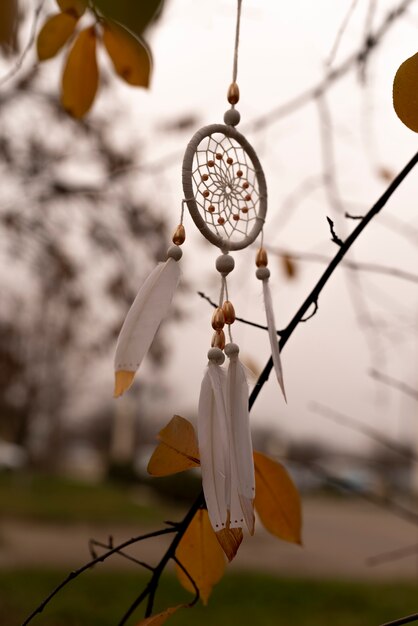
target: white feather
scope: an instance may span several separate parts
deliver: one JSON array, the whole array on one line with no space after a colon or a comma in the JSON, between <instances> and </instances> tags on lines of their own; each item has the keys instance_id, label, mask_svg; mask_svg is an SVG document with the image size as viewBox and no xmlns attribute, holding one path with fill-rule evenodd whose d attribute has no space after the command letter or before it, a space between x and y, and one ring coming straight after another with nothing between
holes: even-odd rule
<instances>
[{"instance_id":1,"label":"white feather","mask_svg":"<svg viewBox=\"0 0 418 626\"><path fill-rule=\"evenodd\" d=\"M274 367L278 381L285 399L286 401L286 395L285 391L281 361L277 335L272 301L268 279L263 279L263 291L265 308L267 321L268 331L273 362Z\"/></svg>"},{"instance_id":2,"label":"white feather","mask_svg":"<svg viewBox=\"0 0 418 626\"><path fill-rule=\"evenodd\" d=\"M253 454L250 427L248 401L249 391L244 368L238 357L238 354L232 354L230 360L227 377L227 405L229 420L229 427L231 458L231 492L236 495L231 500L231 527L241 527L244 519L251 535L254 531L254 511L253 502L255 494L255 483Z\"/></svg>"},{"instance_id":3,"label":"white feather","mask_svg":"<svg viewBox=\"0 0 418 626\"><path fill-rule=\"evenodd\" d=\"M138 368L149 349L160 324L167 313L180 278L180 271L178 263L170 257L166 262L159 264L150 274L141 287L124 321L118 340L115 357L115 370L126 370L135 372Z\"/></svg>"},{"instance_id":4,"label":"white feather","mask_svg":"<svg viewBox=\"0 0 418 626\"><path fill-rule=\"evenodd\" d=\"M225 421L223 391L225 375L222 368L210 362L202 382L199 400L198 415L198 438L204 495L211 524L216 532L226 527L228 515L227 498L227 492L230 488L230 469L228 435Z\"/></svg>"}]
</instances>

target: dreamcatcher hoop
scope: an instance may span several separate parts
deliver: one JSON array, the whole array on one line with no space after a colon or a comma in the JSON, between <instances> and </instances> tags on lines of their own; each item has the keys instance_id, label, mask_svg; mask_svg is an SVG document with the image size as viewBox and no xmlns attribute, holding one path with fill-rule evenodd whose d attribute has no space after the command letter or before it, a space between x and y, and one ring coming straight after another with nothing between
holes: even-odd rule
<instances>
[{"instance_id":1,"label":"dreamcatcher hoop","mask_svg":"<svg viewBox=\"0 0 418 626\"><path fill-rule=\"evenodd\" d=\"M205 238L225 252L242 249L253 243L262 230L267 210L267 188L264 173L256 153L245 137L231 125L213 124L204 127L197 131L190 141L185 152L182 169L182 181L185 200L194 223ZM214 139L214 135L224 136Z\"/></svg>"}]
</instances>

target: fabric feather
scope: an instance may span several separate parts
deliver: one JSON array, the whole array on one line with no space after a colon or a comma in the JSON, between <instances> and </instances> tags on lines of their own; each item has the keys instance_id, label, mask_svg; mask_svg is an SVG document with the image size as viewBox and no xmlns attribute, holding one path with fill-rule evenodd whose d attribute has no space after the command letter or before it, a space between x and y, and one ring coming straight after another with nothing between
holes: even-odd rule
<instances>
[{"instance_id":1,"label":"fabric feather","mask_svg":"<svg viewBox=\"0 0 418 626\"><path fill-rule=\"evenodd\" d=\"M156 268L149 275L141 287L127 315L122 327L118 340L115 357L115 397L119 396L131 386L134 376L144 357L148 351L160 324L167 313L180 278L180 269L177 262L173 258L169 258L166 262L158 264Z\"/></svg>"},{"instance_id":2,"label":"fabric feather","mask_svg":"<svg viewBox=\"0 0 418 626\"><path fill-rule=\"evenodd\" d=\"M287 402L284 384L282 368L279 348L275 322L274 313L268 278L263 280L263 288L264 302L266 314L269 338L272 354L273 363L277 378L284 397Z\"/></svg>"},{"instance_id":3,"label":"fabric feather","mask_svg":"<svg viewBox=\"0 0 418 626\"><path fill-rule=\"evenodd\" d=\"M202 382L199 400L198 415L198 439L202 476L203 489L208 512L211 523L215 531L223 530L227 525L228 514L227 497L230 498L230 474L229 445L225 417L224 387L225 374L221 367L210 362Z\"/></svg>"},{"instance_id":4,"label":"fabric feather","mask_svg":"<svg viewBox=\"0 0 418 626\"><path fill-rule=\"evenodd\" d=\"M231 527L241 527L244 519L250 533L254 534L254 509L255 483L253 453L250 428L248 402L249 390L244 368L238 357L238 351L230 356L227 378L227 406L229 421L231 472L231 490L238 498L231 500Z\"/></svg>"}]
</instances>

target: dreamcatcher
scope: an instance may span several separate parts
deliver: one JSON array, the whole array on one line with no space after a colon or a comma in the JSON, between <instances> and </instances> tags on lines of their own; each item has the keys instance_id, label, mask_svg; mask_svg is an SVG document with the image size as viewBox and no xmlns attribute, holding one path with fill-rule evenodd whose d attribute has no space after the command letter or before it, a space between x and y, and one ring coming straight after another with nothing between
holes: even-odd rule
<instances>
[{"instance_id":1,"label":"dreamcatcher","mask_svg":"<svg viewBox=\"0 0 418 626\"><path fill-rule=\"evenodd\" d=\"M267 254L263 244L263 229L267 208L267 189L263 171L254 149L236 129L241 116L235 107L239 100L239 89L236 81L241 8L242 0L238 0L233 77L227 96L231 107L224 115L224 125L216 124L204 127L195 134L188 145L184 156L182 174L184 196L180 223L173 236L166 260L154 269L143 284L124 322L117 345L115 360L115 397L120 396L132 383L135 373L148 350L160 323L167 313L180 277L179 262L182 256L181 245L186 241L183 221L185 204L195 224L205 238L223 252L215 261L221 280L219 303L212 316L213 333L207 368L201 386L198 414L198 437L204 494L211 523L215 531L231 528L243 528L244 522L250 533L254 533L254 517L253 506L255 486L248 404L249 391L244 368L239 358L239 347L232 339L231 326L235 320L235 312L228 293L227 276L234 268L234 259L230 253L248 247L260 236L261 244L256 254L256 276L262 283L269 338L277 380L285 396L284 385L270 290ZM226 355L229 360L227 369L223 367Z\"/></svg>"}]
</instances>

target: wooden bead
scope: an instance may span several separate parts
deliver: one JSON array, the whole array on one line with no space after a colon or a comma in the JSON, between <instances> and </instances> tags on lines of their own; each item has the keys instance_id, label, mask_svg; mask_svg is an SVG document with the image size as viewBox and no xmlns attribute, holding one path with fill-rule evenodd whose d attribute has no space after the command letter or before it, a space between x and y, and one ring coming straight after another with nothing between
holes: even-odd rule
<instances>
[{"instance_id":1,"label":"wooden bead","mask_svg":"<svg viewBox=\"0 0 418 626\"><path fill-rule=\"evenodd\" d=\"M230 157L228 157L226 161L228 165L232 165L233 163L233 159Z\"/></svg>"},{"instance_id":2,"label":"wooden bead","mask_svg":"<svg viewBox=\"0 0 418 626\"><path fill-rule=\"evenodd\" d=\"M217 307L219 308L216 308L212 316L212 322L211 320L212 328L217 331L222 330L225 324L225 317L224 313L223 308Z\"/></svg>"},{"instance_id":3,"label":"wooden bead","mask_svg":"<svg viewBox=\"0 0 418 626\"><path fill-rule=\"evenodd\" d=\"M203 174L202 176L202 180L205 181L207 181L209 178L208 174Z\"/></svg>"},{"instance_id":4,"label":"wooden bead","mask_svg":"<svg viewBox=\"0 0 418 626\"><path fill-rule=\"evenodd\" d=\"M215 163L213 160L209 160L207 164L210 167L214 167Z\"/></svg>"},{"instance_id":5,"label":"wooden bead","mask_svg":"<svg viewBox=\"0 0 418 626\"><path fill-rule=\"evenodd\" d=\"M236 173L236 176L240 178L241 176L242 178L243 174L242 170L238 170Z\"/></svg>"},{"instance_id":6,"label":"wooden bead","mask_svg":"<svg viewBox=\"0 0 418 626\"><path fill-rule=\"evenodd\" d=\"M172 238L172 242L176 245L182 245L184 242L186 237L185 233L185 229L183 225L184 224L179 224L176 229L174 233Z\"/></svg>"},{"instance_id":7,"label":"wooden bead","mask_svg":"<svg viewBox=\"0 0 418 626\"><path fill-rule=\"evenodd\" d=\"M217 221L218 221L218 224L223 225L225 223L225 219L223 217L219 217Z\"/></svg>"},{"instance_id":8,"label":"wooden bead","mask_svg":"<svg viewBox=\"0 0 418 626\"><path fill-rule=\"evenodd\" d=\"M219 330L214 333L212 339L211 346L223 350L225 346L225 335L223 330Z\"/></svg>"},{"instance_id":9,"label":"wooden bead","mask_svg":"<svg viewBox=\"0 0 418 626\"><path fill-rule=\"evenodd\" d=\"M245 199L246 202L251 201L251 195L247 194L244 199Z\"/></svg>"},{"instance_id":10,"label":"wooden bead","mask_svg":"<svg viewBox=\"0 0 418 626\"><path fill-rule=\"evenodd\" d=\"M239 214L233 214L233 217L234 221L238 221L240 218Z\"/></svg>"},{"instance_id":11,"label":"wooden bead","mask_svg":"<svg viewBox=\"0 0 418 626\"><path fill-rule=\"evenodd\" d=\"M227 253L221 255L217 257L216 262L216 268L218 272L225 276L232 272L235 266L235 262L233 257Z\"/></svg>"},{"instance_id":12,"label":"wooden bead","mask_svg":"<svg viewBox=\"0 0 418 626\"><path fill-rule=\"evenodd\" d=\"M240 96L239 88L237 83L233 82L234 83L231 83L228 89L227 97L228 101L231 105L234 105L238 103Z\"/></svg>"},{"instance_id":13,"label":"wooden bead","mask_svg":"<svg viewBox=\"0 0 418 626\"><path fill-rule=\"evenodd\" d=\"M202 195L206 198L210 195L209 191L208 190L204 190Z\"/></svg>"},{"instance_id":14,"label":"wooden bead","mask_svg":"<svg viewBox=\"0 0 418 626\"><path fill-rule=\"evenodd\" d=\"M244 181L242 186L243 186L244 189L248 189L249 187L249 183L246 181Z\"/></svg>"},{"instance_id":15,"label":"wooden bead","mask_svg":"<svg viewBox=\"0 0 418 626\"><path fill-rule=\"evenodd\" d=\"M223 156L221 153L216 153L216 155L215 155L217 160L222 160Z\"/></svg>"},{"instance_id":16,"label":"wooden bead","mask_svg":"<svg viewBox=\"0 0 418 626\"><path fill-rule=\"evenodd\" d=\"M211 213L214 213L215 211L215 206L211 205L210 205L207 210Z\"/></svg>"},{"instance_id":17,"label":"wooden bead","mask_svg":"<svg viewBox=\"0 0 418 626\"><path fill-rule=\"evenodd\" d=\"M260 248L257 253L256 258L256 266L259 267L267 267L268 263L267 251L263 248Z\"/></svg>"},{"instance_id":18,"label":"wooden bead","mask_svg":"<svg viewBox=\"0 0 418 626\"><path fill-rule=\"evenodd\" d=\"M249 207L244 207L241 209L242 213L247 214L249 209L247 208Z\"/></svg>"},{"instance_id":19,"label":"wooden bead","mask_svg":"<svg viewBox=\"0 0 418 626\"><path fill-rule=\"evenodd\" d=\"M236 319L235 312L234 308L231 302L227 300L223 304L222 308L224 315L225 323L229 325L233 323L234 323L235 319Z\"/></svg>"}]
</instances>

